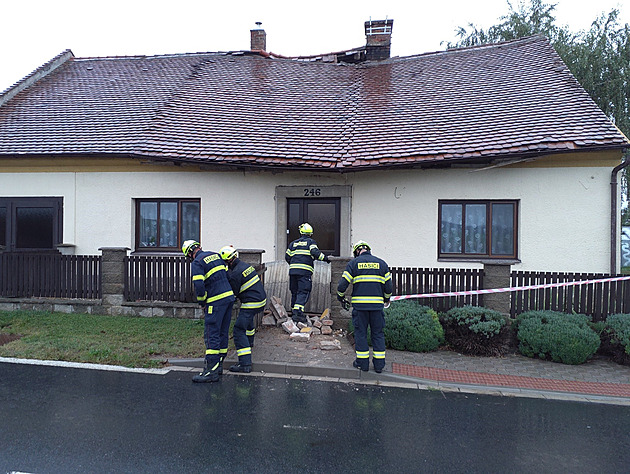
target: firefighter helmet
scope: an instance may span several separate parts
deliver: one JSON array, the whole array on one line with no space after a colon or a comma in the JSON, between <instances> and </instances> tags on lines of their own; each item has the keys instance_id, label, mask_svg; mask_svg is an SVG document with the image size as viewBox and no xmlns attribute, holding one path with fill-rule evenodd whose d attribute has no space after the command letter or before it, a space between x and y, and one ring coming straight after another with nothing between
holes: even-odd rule
<instances>
[{"instance_id":1,"label":"firefighter helmet","mask_svg":"<svg viewBox=\"0 0 630 474\"><path fill-rule=\"evenodd\" d=\"M353 246L353 253L355 257L358 255L358 251L363 248L368 249L366 250L371 250L371 249L370 245L366 242L362 240L358 240Z\"/></svg>"},{"instance_id":2,"label":"firefighter helmet","mask_svg":"<svg viewBox=\"0 0 630 474\"><path fill-rule=\"evenodd\" d=\"M196 249L201 247L200 243L194 240L187 240L183 243L182 247L182 251L185 256L192 258L193 254Z\"/></svg>"},{"instance_id":3,"label":"firefighter helmet","mask_svg":"<svg viewBox=\"0 0 630 474\"><path fill-rule=\"evenodd\" d=\"M229 245L230 246L225 246L221 248L219 254L220 252L221 258L225 261L229 261L233 259L238 257L238 252L233 246Z\"/></svg>"},{"instance_id":4,"label":"firefighter helmet","mask_svg":"<svg viewBox=\"0 0 630 474\"><path fill-rule=\"evenodd\" d=\"M311 225L307 223L304 223L299 226L299 230L300 234L306 235L310 235L313 233L313 229Z\"/></svg>"}]
</instances>

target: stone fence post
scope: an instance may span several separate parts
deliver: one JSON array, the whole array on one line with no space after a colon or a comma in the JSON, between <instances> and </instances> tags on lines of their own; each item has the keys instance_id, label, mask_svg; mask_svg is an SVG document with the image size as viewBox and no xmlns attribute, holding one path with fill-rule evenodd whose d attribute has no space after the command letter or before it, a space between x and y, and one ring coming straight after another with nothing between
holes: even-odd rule
<instances>
[{"instance_id":1,"label":"stone fence post","mask_svg":"<svg viewBox=\"0 0 630 474\"><path fill-rule=\"evenodd\" d=\"M503 288L510 287L510 281L511 267L510 263L501 263L484 261L484 289ZM510 292L505 292L501 293L490 293L484 295L484 307L494 310L507 315L510 315Z\"/></svg>"},{"instance_id":2,"label":"stone fence post","mask_svg":"<svg viewBox=\"0 0 630 474\"><path fill-rule=\"evenodd\" d=\"M262 249L237 249L239 254L239 259L246 263L255 267L260 267L262 260L262 255L266 251Z\"/></svg>"},{"instance_id":3,"label":"stone fence post","mask_svg":"<svg viewBox=\"0 0 630 474\"><path fill-rule=\"evenodd\" d=\"M103 247L98 249L102 254L102 303L108 314L119 314L122 305L124 301L124 289L125 285L124 276L124 259L130 249L125 247Z\"/></svg>"},{"instance_id":4,"label":"stone fence post","mask_svg":"<svg viewBox=\"0 0 630 474\"><path fill-rule=\"evenodd\" d=\"M347 311L342 308L341 304L337 299L337 285L345 269L347 264L351 259L351 257L338 257L330 256L331 274L330 293L331 291L331 317L334 323L335 328L347 329L348 323L351 319L351 311ZM351 285L346 292L347 300L352 290Z\"/></svg>"}]
</instances>

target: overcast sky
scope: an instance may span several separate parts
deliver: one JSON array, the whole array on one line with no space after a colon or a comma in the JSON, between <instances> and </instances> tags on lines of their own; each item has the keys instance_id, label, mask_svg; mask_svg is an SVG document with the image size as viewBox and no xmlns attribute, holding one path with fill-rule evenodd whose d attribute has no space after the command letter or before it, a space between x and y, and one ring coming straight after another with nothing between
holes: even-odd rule
<instances>
[{"instance_id":1,"label":"overcast sky","mask_svg":"<svg viewBox=\"0 0 630 474\"><path fill-rule=\"evenodd\" d=\"M260 21L267 34L267 51L289 56L318 54L349 49L365 44L364 20L394 19L391 56L404 56L445 49L443 42L456 40L455 29L470 23L485 28L497 23L499 18L509 12L507 0L380 0L265 1L261 0L110 0L106 2L90 0L0 0L0 92L4 90L64 50L69 49L78 57L143 55L240 50L250 49L250 31ZM557 25L568 25L572 31L585 30L603 12L608 13L613 7L621 10L620 23L630 23L630 5L619 0L555 0ZM512 0L515 7L520 0Z\"/></svg>"}]
</instances>

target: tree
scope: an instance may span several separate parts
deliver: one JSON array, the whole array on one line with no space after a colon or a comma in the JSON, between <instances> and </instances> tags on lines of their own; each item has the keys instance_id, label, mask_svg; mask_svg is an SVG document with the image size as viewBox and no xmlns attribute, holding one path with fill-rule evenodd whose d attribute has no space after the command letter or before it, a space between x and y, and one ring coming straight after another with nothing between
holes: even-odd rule
<instances>
[{"instance_id":1,"label":"tree","mask_svg":"<svg viewBox=\"0 0 630 474\"><path fill-rule=\"evenodd\" d=\"M456 32L459 39L455 44L447 43L447 48L472 46L511 40L523 37L540 34L547 37L571 72L595 102L626 136L630 138L630 24L620 25L618 19L619 12L615 8L607 14L603 13L593 21L589 31L571 32L567 26L557 27L554 11L557 4L548 4L540 0L530 0L528 4L521 0L516 10L508 0L509 14L499 18L500 23L483 30L470 23L465 27L459 27ZM624 193L627 202L630 165L624 171ZM630 151L627 150L623 159L630 160Z\"/></svg>"}]
</instances>

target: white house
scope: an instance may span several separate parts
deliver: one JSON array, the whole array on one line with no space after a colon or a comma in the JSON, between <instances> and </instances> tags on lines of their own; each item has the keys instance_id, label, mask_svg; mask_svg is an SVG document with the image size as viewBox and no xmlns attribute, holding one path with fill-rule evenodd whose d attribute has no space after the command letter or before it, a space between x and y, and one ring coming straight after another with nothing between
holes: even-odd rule
<instances>
[{"instance_id":1,"label":"white house","mask_svg":"<svg viewBox=\"0 0 630 474\"><path fill-rule=\"evenodd\" d=\"M349 255L352 241L364 239L392 266L427 267L479 267L482 261L511 262L515 269L537 271L606 272L619 270L619 191L611 182L628 142L577 82L546 39L537 36L499 44L390 58L388 49L393 21L366 22L366 47L315 57L285 58L264 51L264 30L252 30L252 51L152 56L77 58L67 50L0 95L0 243L8 252L59 248L79 254L95 254L102 247L128 247L133 253L175 253L184 239L199 239L207 250L227 245L265 250L264 261L281 260L300 223L308 220L321 249L335 255Z\"/></svg>"}]
</instances>

